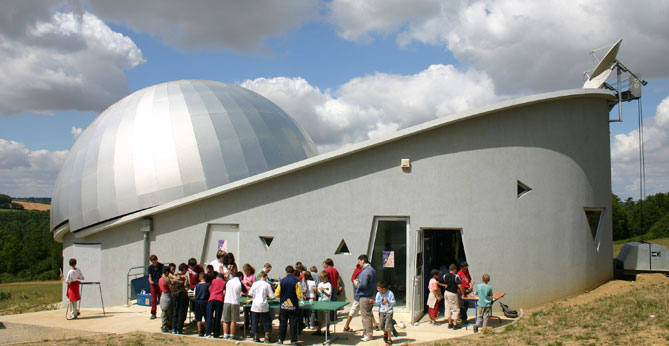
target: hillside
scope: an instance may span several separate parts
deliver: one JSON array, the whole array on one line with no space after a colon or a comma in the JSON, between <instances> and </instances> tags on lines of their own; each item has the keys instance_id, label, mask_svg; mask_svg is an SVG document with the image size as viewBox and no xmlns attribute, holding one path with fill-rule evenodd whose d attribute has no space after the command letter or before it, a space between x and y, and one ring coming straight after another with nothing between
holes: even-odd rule
<instances>
[{"instance_id":1,"label":"hillside","mask_svg":"<svg viewBox=\"0 0 669 346\"><path fill-rule=\"evenodd\" d=\"M58 279L58 270L62 263L62 244L56 242L50 234L49 223L49 211L19 210L0 210L0 283L20 281L43 280L53 280Z\"/></svg>"},{"instance_id":2,"label":"hillside","mask_svg":"<svg viewBox=\"0 0 669 346\"><path fill-rule=\"evenodd\" d=\"M19 204L23 206L23 210L28 210L45 211L49 211L50 209L50 205L48 204L30 202L26 202L14 200L11 202L14 203Z\"/></svg>"}]
</instances>

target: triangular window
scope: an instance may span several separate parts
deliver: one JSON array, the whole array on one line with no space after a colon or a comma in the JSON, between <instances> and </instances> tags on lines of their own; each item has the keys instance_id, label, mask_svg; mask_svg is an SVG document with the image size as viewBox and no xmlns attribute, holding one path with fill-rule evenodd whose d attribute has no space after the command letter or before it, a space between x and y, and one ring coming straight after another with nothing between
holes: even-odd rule
<instances>
[{"instance_id":1,"label":"triangular window","mask_svg":"<svg viewBox=\"0 0 669 346\"><path fill-rule=\"evenodd\" d=\"M531 188L524 184L520 181L517 181L517 197L519 198L523 195L527 193L532 190Z\"/></svg>"},{"instance_id":2,"label":"triangular window","mask_svg":"<svg viewBox=\"0 0 669 346\"><path fill-rule=\"evenodd\" d=\"M350 254L350 252L343 238L340 243L335 252L335 254Z\"/></svg>"},{"instance_id":3,"label":"triangular window","mask_svg":"<svg viewBox=\"0 0 669 346\"><path fill-rule=\"evenodd\" d=\"M585 208L585 213L589 226L593 239L593 241L596 237L601 218L601 216L603 209L601 208Z\"/></svg>"},{"instance_id":4,"label":"triangular window","mask_svg":"<svg viewBox=\"0 0 669 346\"><path fill-rule=\"evenodd\" d=\"M266 249L268 249L272 242L274 238L273 236L261 236L259 237Z\"/></svg>"}]
</instances>

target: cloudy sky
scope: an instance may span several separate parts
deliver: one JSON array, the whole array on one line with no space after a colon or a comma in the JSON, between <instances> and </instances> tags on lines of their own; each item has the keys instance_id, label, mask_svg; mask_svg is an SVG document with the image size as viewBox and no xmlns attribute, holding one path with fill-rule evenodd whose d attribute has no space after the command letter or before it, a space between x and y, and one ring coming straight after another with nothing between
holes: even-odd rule
<instances>
[{"instance_id":1,"label":"cloudy sky","mask_svg":"<svg viewBox=\"0 0 669 346\"><path fill-rule=\"evenodd\" d=\"M144 0L87 1L7 0L0 3L0 192L16 197L50 196L57 173L74 141L101 111L127 94L153 84L178 79L207 79L239 84L268 97L298 120L323 152L379 136L441 116L519 96L581 87L584 75L616 40L623 39L618 58L648 81L641 104L643 110L647 193L669 192L669 23L669 1L576 0L544 1L500 0L382 0L182 1ZM624 105L624 123L611 123L612 190L620 196L639 198L638 103ZM618 118L614 107L610 118Z\"/></svg>"}]
</instances>

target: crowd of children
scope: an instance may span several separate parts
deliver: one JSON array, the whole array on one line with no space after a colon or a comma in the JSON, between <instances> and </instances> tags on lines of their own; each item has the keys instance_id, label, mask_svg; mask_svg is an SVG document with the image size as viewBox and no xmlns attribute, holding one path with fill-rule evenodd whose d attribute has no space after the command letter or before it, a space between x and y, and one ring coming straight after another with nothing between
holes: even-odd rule
<instances>
[{"instance_id":1,"label":"crowd of children","mask_svg":"<svg viewBox=\"0 0 669 346\"><path fill-rule=\"evenodd\" d=\"M243 295L251 300L250 315L245 314L246 322L251 325L254 341L261 342L259 323L263 326L265 344L271 342L272 315L269 306L269 300L280 299L278 341L283 342L287 335L287 327L290 326L291 343L296 343L298 334L305 328L315 329L314 334L318 335L322 334L322 327L329 328L329 324L323 326L326 317L325 312L308 311L304 313L298 309L300 300L321 301L335 300L342 287L338 272L330 258L323 261L323 270L319 272L317 266L311 266L308 270L300 261L294 266L286 266L286 275L278 282L268 277L273 265L266 263L257 271L252 265L247 263L242 266L242 271L238 271L233 253L218 250L217 259L204 267L193 258L179 265L172 263L165 265L159 262L156 254L150 257L151 264L148 269L152 296L151 320L156 318L156 305L162 309L161 331L168 333L182 334L190 301L190 308L194 316L192 321L197 327L199 336L215 338L235 339L236 325L240 321L240 310Z\"/></svg>"},{"instance_id":2,"label":"crowd of children","mask_svg":"<svg viewBox=\"0 0 669 346\"><path fill-rule=\"evenodd\" d=\"M260 342L259 323L263 326L265 343L270 343L272 327L269 300L279 299L279 336L278 343L282 344L287 335L287 328L290 324L291 345L297 345L297 335L306 327L315 329L314 335L322 335L323 320L328 321L324 328L329 329L328 312L311 310L305 315L298 313L299 301L333 301L342 289L341 278L331 259L325 259L321 273L315 265L307 269L301 262L285 267L285 277L278 282L268 278L273 266L268 262L256 273L255 268L247 263L242 266L243 272L238 271L233 254L219 251L216 260L204 268L192 257L187 263L162 265L156 255L151 255L148 278L151 289L151 319L156 319L156 305L162 309L161 331L182 334L189 303L189 293L193 293L190 308L200 337L220 338L222 329L224 339L235 339L236 324L240 321L241 296L246 296L251 299L250 318L251 331L254 341ZM431 271L431 278L428 284L429 295L427 301L430 323L439 324L436 320L442 299L449 329L459 329L467 320L466 309L462 297L473 291L478 296L477 307L477 322L473 329L476 334L481 327L486 327L491 314L493 290L489 285L491 275L483 273L482 282L473 289L467 263L463 262L459 267L451 263L446 274L436 269ZM392 345L393 323L393 307L396 301L393 293L383 280L376 283L376 296L368 302L379 307L378 323L372 318L374 328L383 330L385 344ZM61 279L67 283L67 295L71 312L67 319L76 319L79 314L76 302L80 300L79 285L84 276L76 266L77 260L73 258L68 261L71 268L66 275L60 274ZM354 300L344 327L344 331L352 331L349 326L351 319L360 309L361 300ZM351 280L356 286L362 269L359 264L354 271Z\"/></svg>"}]
</instances>

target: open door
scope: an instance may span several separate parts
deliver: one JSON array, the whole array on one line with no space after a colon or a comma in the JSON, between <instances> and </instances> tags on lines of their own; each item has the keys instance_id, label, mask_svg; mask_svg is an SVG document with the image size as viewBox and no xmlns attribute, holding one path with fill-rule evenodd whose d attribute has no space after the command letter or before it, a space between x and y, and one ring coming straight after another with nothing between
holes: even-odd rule
<instances>
[{"instance_id":1,"label":"open door","mask_svg":"<svg viewBox=\"0 0 669 346\"><path fill-rule=\"evenodd\" d=\"M411 310L411 324L415 323L423 317L424 313L424 272L423 268L424 264L424 231L421 229L416 232L415 247L415 256L413 260L413 290Z\"/></svg>"}]
</instances>

